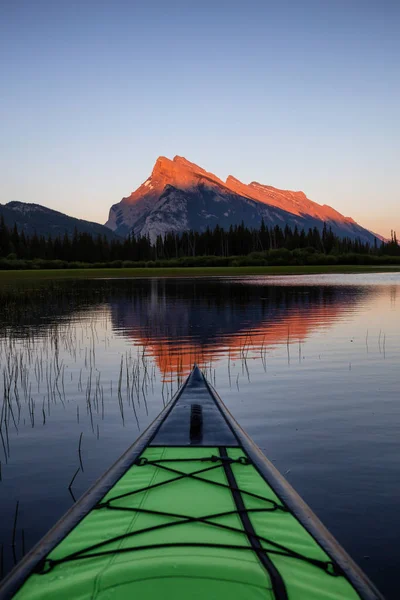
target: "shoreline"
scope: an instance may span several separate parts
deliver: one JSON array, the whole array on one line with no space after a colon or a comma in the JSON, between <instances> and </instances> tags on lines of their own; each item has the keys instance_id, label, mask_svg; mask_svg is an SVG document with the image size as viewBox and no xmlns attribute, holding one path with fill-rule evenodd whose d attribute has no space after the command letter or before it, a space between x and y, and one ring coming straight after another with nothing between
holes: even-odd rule
<instances>
[{"instance_id":1,"label":"shoreline","mask_svg":"<svg viewBox=\"0 0 400 600\"><path fill-rule=\"evenodd\" d=\"M400 265L314 265L310 266L267 266L221 267L186 267L144 268L102 268L64 269L0 270L0 283L16 280L36 280L55 279L108 278L112 279L125 278L174 278L240 276L269 275L273 276L284 275L331 274L384 273L393 273L400 272Z\"/></svg>"}]
</instances>

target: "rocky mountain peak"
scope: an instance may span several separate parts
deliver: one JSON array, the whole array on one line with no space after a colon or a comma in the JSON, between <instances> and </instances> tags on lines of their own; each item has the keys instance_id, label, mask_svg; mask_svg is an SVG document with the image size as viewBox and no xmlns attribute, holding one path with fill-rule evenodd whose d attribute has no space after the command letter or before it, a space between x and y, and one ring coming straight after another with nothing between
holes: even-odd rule
<instances>
[{"instance_id":1,"label":"rocky mountain peak","mask_svg":"<svg viewBox=\"0 0 400 600\"><path fill-rule=\"evenodd\" d=\"M201 169L192 163L191 163L182 157L175 156L173 160L160 155L157 159L152 171L151 179L156 179L161 177L175 179L180 175L187 174L188 172L195 173L201 171Z\"/></svg>"},{"instance_id":2,"label":"rocky mountain peak","mask_svg":"<svg viewBox=\"0 0 400 600\"><path fill-rule=\"evenodd\" d=\"M153 187L159 184L167 185L168 184L185 189L190 188L198 184L202 178L213 181L220 185L225 185L218 177L195 164L189 161L185 158L177 155L171 160L163 156L158 158L153 169L150 180Z\"/></svg>"},{"instance_id":3,"label":"rocky mountain peak","mask_svg":"<svg viewBox=\"0 0 400 600\"><path fill-rule=\"evenodd\" d=\"M233 185L231 186L240 185L245 185L238 179L231 175L228 175L227 179L226 180L226 185L228 186Z\"/></svg>"},{"instance_id":4,"label":"rocky mountain peak","mask_svg":"<svg viewBox=\"0 0 400 600\"><path fill-rule=\"evenodd\" d=\"M166 177L170 176L176 171L176 167L172 161L166 157L160 155L157 159L154 165L151 175L151 179L156 179L160 177Z\"/></svg>"},{"instance_id":5,"label":"rocky mountain peak","mask_svg":"<svg viewBox=\"0 0 400 600\"><path fill-rule=\"evenodd\" d=\"M178 155L173 158L173 162L181 166L194 172L201 173L206 173L206 171L194 163L188 161L185 157L179 156Z\"/></svg>"},{"instance_id":6,"label":"rocky mountain peak","mask_svg":"<svg viewBox=\"0 0 400 600\"><path fill-rule=\"evenodd\" d=\"M192 167L190 163L184 159L177 157L172 160L162 156L157 159L150 178L144 185L151 189L165 187L167 184L175 186L182 186L189 187L195 184L195 178L198 173L196 169Z\"/></svg>"},{"instance_id":7,"label":"rocky mountain peak","mask_svg":"<svg viewBox=\"0 0 400 600\"><path fill-rule=\"evenodd\" d=\"M323 206L309 199L303 192L278 189L255 181L247 185L231 175L224 181L182 156L176 155L172 160L162 155L157 159L150 177L130 195L111 207L107 226L121 235L125 235L132 231L137 235L149 235L154 240L158 234L164 235L168 231L184 231L191 228L200 231L220 225L225 228L244 222L248 227L258 227L262 219L269 225L287 225L307 228L316 226L321 229L326 221L336 233L353 238L359 236L363 239L373 239L372 234L328 206Z\"/></svg>"}]
</instances>

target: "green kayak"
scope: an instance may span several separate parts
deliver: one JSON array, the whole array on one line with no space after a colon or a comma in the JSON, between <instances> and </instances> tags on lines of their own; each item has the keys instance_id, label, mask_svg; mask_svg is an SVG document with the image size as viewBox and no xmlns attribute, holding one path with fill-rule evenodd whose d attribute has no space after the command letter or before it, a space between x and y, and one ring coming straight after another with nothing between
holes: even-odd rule
<instances>
[{"instance_id":1,"label":"green kayak","mask_svg":"<svg viewBox=\"0 0 400 600\"><path fill-rule=\"evenodd\" d=\"M236 422L196 365L188 378L170 403L136 442L72 508L32 551L23 559L3 582L0 591L0 599L13 598L20 600L124 600L128 599L153 600L223 599L236 600L331 600L383 599L378 591Z\"/></svg>"}]
</instances>

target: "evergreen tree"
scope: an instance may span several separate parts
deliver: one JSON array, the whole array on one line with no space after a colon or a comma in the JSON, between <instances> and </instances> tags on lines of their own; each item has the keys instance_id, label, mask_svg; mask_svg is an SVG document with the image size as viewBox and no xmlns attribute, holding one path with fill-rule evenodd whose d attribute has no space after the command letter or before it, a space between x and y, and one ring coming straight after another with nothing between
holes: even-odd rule
<instances>
[{"instance_id":1,"label":"evergreen tree","mask_svg":"<svg viewBox=\"0 0 400 600\"><path fill-rule=\"evenodd\" d=\"M365 254L400 256L400 248L395 231L392 231L390 241L378 243L375 237L373 245L358 239L342 238L333 233L332 229L325 224L320 232L317 227L304 231L295 226L293 230L287 224L283 229L277 225L268 228L263 219L259 228L250 229L242 223L225 230L218 225L212 231L209 227L203 232L186 231L181 233L169 232L164 235L158 235L153 245L148 235L136 237L132 233L124 239L114 239L110 241L104 236L94 237L87 233L80 233L75 229L71 237L66 234L56 238L33 235L27 236L14 225L11 229L5 225L4 218L0 217L0 257L4 258L12 254L19 259L34 259L61 260L69 262L106 263L116 261L139 261L166 260L211 255L220 257L245 256L253 252L265 253L266 261L271 250L288 250L292 251L302 249L306 252L345 255L350 253ZM286 259L292 255L285 254Z\"/></svg>"},{"instance_id":2,"label":"evergreen tree","mask_svg":"<svg viewBox=\"0 0 400 600\"><path fill-rule=\"evenodd\" d=\"M4 218L5 217L1 216L0 221L0 257L6 257L10 252L10 232L8 228L5 224Z\"/></svg>"}]
</instances>

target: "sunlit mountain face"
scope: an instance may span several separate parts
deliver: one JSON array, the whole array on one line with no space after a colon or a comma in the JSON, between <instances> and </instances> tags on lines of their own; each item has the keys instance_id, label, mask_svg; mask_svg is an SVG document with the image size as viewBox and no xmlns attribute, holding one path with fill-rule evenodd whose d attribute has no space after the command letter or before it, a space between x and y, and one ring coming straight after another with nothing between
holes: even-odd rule
<instances>
[{"instance_id":1,"label":"sunlit mountain face","mask_svg":"<svg viewBox=\"0 0 400 600\"><path fill-rule=\"evenodd\" d=\"M373 243L375 235L359 225L353 219L344 216L329 206L319 204L309 199L303 192L282 190L255 182L246 185L231 175L224 181L182 157L176 155L173 160L163 157L158 158L149 178L130 195L111 207L106 226L122 236L132 232L136 235L149 235L153 243L158 235L163 235L168 232L181 232L186 230L205 231L207 227L214 228L217 224L225 229L243 223L248 227L259 228L263 219L268 227L277 225L308 230L314 226L321 230L325 221L334 233L342 237L356 238Z\"/></svg>"},{"instance_id":2,"label":"sunlit mountain face","mask_svg":"<svg viewBox=\"0 0 400 600\"><path fill-rule=\"evenodd\" d=\"M188 373L195 361L203 368L227 356L231 359L250 359L256 355L260 357L269 349L279 344L303 343L315 330L329 327L343 317L372 292L366 289L303 286L294 288L264 284L236 281L173 280L138 281L127 296L111 302L112 328L124 336L129 336L135 344L145 347L145 352L153 356L159 368L166 378Z\"/></svg>"}]
</instances>

